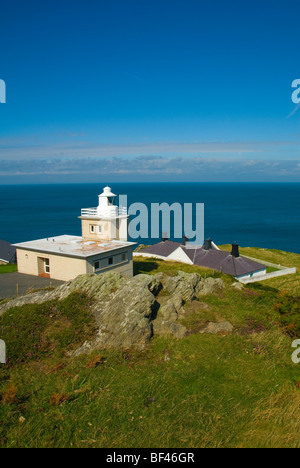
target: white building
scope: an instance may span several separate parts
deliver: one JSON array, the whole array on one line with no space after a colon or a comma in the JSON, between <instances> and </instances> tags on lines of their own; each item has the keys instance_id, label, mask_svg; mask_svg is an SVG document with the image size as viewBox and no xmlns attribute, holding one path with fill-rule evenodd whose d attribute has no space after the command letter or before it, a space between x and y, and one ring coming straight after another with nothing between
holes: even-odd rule
<instances>
[{"instance_id":1,"label":"white building","mask_svg":"<svg viewBox=\"0 0 300 468\"><path fill-rule=\"evenodd\" d=\"M103 192L99 197L98 207L81 209L82 237L65 235L16 244L17 254L18 271L21 273L45 277L58 280L67 281L73 279L82 274L98 274L112 270L129 277L133 276L133 269L132 252L137 243L128 242L128 219L127 208L119 207L115 204L116 195L112 193L110 187L105 187Z\"/></svg>"}]
</instances>

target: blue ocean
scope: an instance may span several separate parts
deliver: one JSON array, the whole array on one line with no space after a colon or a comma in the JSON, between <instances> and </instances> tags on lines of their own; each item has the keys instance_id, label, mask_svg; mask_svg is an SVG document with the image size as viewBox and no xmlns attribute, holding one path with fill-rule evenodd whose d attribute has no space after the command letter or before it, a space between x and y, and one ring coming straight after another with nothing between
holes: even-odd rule
<instances>
[{"instance_id":1,"label":"blue ocean","mask_svg":"<svg viewBox=\"0 0 300 468\"><path fill-rule=\"evenodd\" d=\"M0 238L13 243L66 234L81 235L79 215L81 208L93 207L98 205L98 196L105 185L109 184L115 194L128 194L128 204L140 201L149 207L152 202L160 203L165 202L171 204L175 202L186 203L205 203L205 236L210 237L218 244L227 244L237 241L242 247L250 246L283 250L300 253L300 184L251 183L117 183L105 181L105 183L87 184L0 186ZM139 243L153 243L157 240L137 239Z\"/></svg>"}]
</instances>

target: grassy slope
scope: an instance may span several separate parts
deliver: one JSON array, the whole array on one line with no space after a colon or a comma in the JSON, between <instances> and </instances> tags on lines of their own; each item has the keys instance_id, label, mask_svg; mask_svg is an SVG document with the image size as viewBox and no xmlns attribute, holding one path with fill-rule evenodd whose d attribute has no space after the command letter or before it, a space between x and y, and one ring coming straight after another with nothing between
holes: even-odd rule
<instances>
[{"instance_id":1,"label":"grassy slope","mask_svg":"<svg viewBox=\"0 0 300 468\"><path fill-rule=\"evenodd\" d=\"M192 334L179 341L170 337L155 337L143 354L129 351L125 354L120 350L101 350L72 360L64 354L63 349L72 347L73 341L82 342L90 332L91 322L87 331L78 331L78 314L87 323L88 299L75 297L54 306L70 322L67 331L58 319L57 328L47 322L52 305L45 306L47 320L43 324L42 341L51 338L50 354L37 360L29 357L26 363L18 364L6 369L0 368L0 446L7 447L230 447L300 447L300 390L296 388L296 382L300 380L300 367L291 362L291 338L285 336L276 324L278 315L273 306L275 292L262 283L262 288L249 287L244 291L236 291L229 287L219 294L201 299L209 305L208 309L188 307L183 321L192 331L197 329L198 323L204 320L230 320L238 329L240 333L220 336ZM187 271L201 271L205 275L213 272L186 265L135 259L135 272L155 273L162 270L174 274L180 269ZM16 310L7 314L5 330L0 319L0 331L9 333L9 321L14 321L20 311ZM264 333L249 333L262 325ZM30 330L26 330L28 339L24 346L30 345ZM228 286L233 279L222 275ZM20 327L13 337L22 335ZM100 364L93 368L94 357Z\"/></svg>"},{"instance_id":2,"label":"grassy slope","mask_svg":"<svg viewBox=\"0 0 300 468\"><path fill-rule=\"evenodd\" d=\"M17 270L17 265L13 264L9 264L7 265L0 265L0 274L16 272Z\"/></svg>"}]
</instances>

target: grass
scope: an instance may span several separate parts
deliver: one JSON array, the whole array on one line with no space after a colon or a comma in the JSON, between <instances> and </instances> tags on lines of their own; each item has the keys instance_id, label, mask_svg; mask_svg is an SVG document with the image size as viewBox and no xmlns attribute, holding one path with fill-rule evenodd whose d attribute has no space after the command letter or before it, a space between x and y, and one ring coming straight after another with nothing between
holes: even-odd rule
<instances>
[{"instance_id":1,"label":"grass","mask_svg":"<svg viewBox=\"0 0 300 468\"><path fill-rule=\"evenodd\" d=\"M266 271L267 273L268 274L273 272L280 271L278 268L271 267L267 267Z\"/></svg>"},{"instance_id":2,"label":"grass","mask_svg":"<svg viewBox=\"0 0 300 468\"><path fill-rule=\"evenodd\" d=\"M174 448L213 447L300 447L300 365L293 364L291 358L293 337L288 335L280 318L297 314L298 303L293 296L284 294L266 283L252 284L241 291L231 288L232 278L219 274L228 286L218 294L206 296L186 307L181 320L191 332L181 340L170 337L154 337L145 351L101 349L73 359L67 352L75 348L93 333L94 325L88 297L74 293L66 301L12 309L0 319L0 337L5 336L11 358L10 366L0 366L0 447L107 447L111 448L126 447ZM204 275L214 275L211 271L187 265L135 258L135 271L153 274L161 270L174 276L178 270L197 271ZM209 321L229 320L235 327L235 333L220 335L197 334L198 326ZM17 358L42 341L42 350L20 362Z\"/></svg>"},{"instance_id":3,"label":"grass","mask_svg":"<svg viewBox=\"0 0 300 468\"><path fill-rule=\"evenodd\" d=\"M89 310L90 302L89 298L82 294L78 293L73 293L64 300L59 302L51 301L41 304L28 304L21 307L16 307L9 310L9 313L4 314L0 320L0 336L7 344L8 350L8 367L21 363L27 363L33 361L38 362L46 358L50 357L54 359L58 358L92 336L92 333L95 329L94 321Z\"/></svg>"},{"instance_id":4,"label":"grass","mask_svg":"<svg viewBox=\"0 0 300 468\"><path fill-rule=\"evenodd\" d=\"M48 361L16 368L2 376L2 394L0 436L2 447L233 447L261 446L299 447L299 391L295 389L296 374L290 363L288 340L274 332L269 332L262 337L192 335L181 341L165 338L155 339L146 353L132 353L124 359L122 351L103 350L81 358L54 363ZM104 363L94 368L89 366L99 352L104 356ZM165 360L166 349L171 356L170 360ZM257 350L257 341L263 351L259 354Z\"/></svg>"},{"instance_id":5,"label":"grass","mask_svg":"<svg viewBox=\"0 0 300 468\"><path fill-rule=\"evenodd\" d=\"M9 264L5 265L0 265L0 274L11 273L16 272L17 270L17 265L15 264Z\"/></svg>"},{"instance_id":6,"label":"grass","mask_svg":"<svg viewBox=\"0 0 300 468\"><path fill-rule=\"evenodd\" d=\"M222 278L226 284L231 284L235 281L233 277L229 276L208 268L185 264L179 262L167 261L167 262L159 259L142 257L134 256L134 275L139 274L149 274L166 273L170 276L176 276L179 271L183 271L187 273L198 273L205 278L210 277L218 278Z\"/></svg>"}]
</instances>

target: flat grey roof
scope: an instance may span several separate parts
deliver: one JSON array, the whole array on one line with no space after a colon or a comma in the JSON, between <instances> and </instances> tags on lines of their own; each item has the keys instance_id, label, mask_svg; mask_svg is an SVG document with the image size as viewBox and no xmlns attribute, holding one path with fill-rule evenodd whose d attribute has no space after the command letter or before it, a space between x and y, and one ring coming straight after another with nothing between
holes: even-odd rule
<instances>
[{"instance_id":1,"label":"flat grey roof","mask_svg":"<svg viewBox=\"0 0 300 468\"><path fill-rule=\"evenodd\" d=\"M84 240L83 237L67 235L60 236L14 244L15 247L17 248L35 251L51 254L59 254L57 255L85 258L99 254L127 247L136 245L136 243L115 240L111 241L94 241Z\"/></svg>"}]
</instances>

